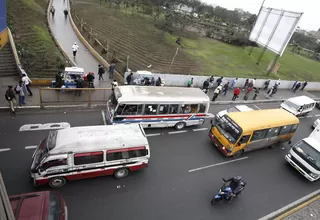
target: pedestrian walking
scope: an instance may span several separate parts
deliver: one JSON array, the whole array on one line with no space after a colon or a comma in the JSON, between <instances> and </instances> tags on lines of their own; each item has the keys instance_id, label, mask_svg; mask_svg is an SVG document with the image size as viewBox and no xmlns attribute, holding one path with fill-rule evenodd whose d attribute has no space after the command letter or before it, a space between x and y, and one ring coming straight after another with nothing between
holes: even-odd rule
<instances>
[{"instance_id":1,"label":"pedestrian walking","mask_svg":"<svg viewBox=\"0 0 320 220\"><path fill-rule=\"evenodd\" d=\"M151 86L155 86L155 82L156 84L154 77L152 77L151 80ZM132 74L132 73L131 72L131 74Z\"/></svg>"},{"instance_id":2,"label":"pedestrian walking","mask_svg":"<svg viewBox=\"0 0 320 220\"><path fill-rule=\"evenodd\" d=\"M298 81L295 81L293 84L292 88L290 89L293 91L298 83Z\"/></svg>"},{"instance_id":3,"label":"pedestrian walking","mask_svg":"<svg viewBox=\"0 0 320 220\"><path fill-rule=\"evenodd\" d=\"M295 93L298 91L301 86L301 84L302 83L298 82L295 87L293 91Z\"/></svg>"},{"instance_id":4,"label":"pedestrian walking","mask_svg":"<svg viewBox=\"0 0 320 220\"><path fill-rule=\"evenodd\" d=\"M261 88L256 88L255 91L253 98L253 100L256 100L257 96L259 95L260 89Z\"/></svg>"},{"instance_id":5,"label":"pedestrian walking","mask_svg":"<svg viewBox=\"0 0 320 220\"><path fill-rule=\"evenodd\" d=\"M227 93L229 88L229 83L231 82L227 82L223 87L223 92L225 97Z\"/></svg>"},{"instance_id":6,"label":"pedestrian walking","mask_svg":"<svg viewBox=\"0 0 320 220\"><path fill-rule=\"evenodd\" d=\"M211 76L209 79L209 83L212 83L210 84L214 83L214 76Z\"/></svg>"},{"instance_id":7,"label":"pedestrian walking","mask_svg":"<svg viewBox=\"0 0 320 220\"><path fill-rule=\"evenodd\" d=\"M63 12L64 12L65 18L66 20L68 16L68 11L66 7Z\"/></svg>"},{"instance_id":8,"label":"pedestrian walking","mask_svg":"<svg viewBox=\"0 0 320 220\"><path fill-rule=\"evenodd\" d=\"M189 78L187 85L188 87L192 87L193 85L193 78L191 78L190 80Z\"/></svg>"},{"instance_id":9,"label":"pedestrian walking","mask_svg":"<svg viewBox=\"0 0 320 220\"><path fill-rule=\"evenodd\" d=\"M55 77L55 88L61 88L62 84L62 73L60 72L58 72Z\"/></svg>"},{"instance_id":10,"label":"pedestrian walking","mask_svg":"<svg viewBox=\"0 0 320 220\"><path fill-rule=\"evenodd\" d=\"M16 86L15 90L19 95L19 105L22 106L23 104L27 104L25 102L25 95L27 92L27 90L22 80L20 80L18 85Z\"/></svg>"},{"instance_id":11,"label":"pedestrian walking","mask_svg":"<svg viewBox=\"0 0 320 220\"><path fill-rule=\"evenodd\" d=\"M223 80L223 77L221 77L218 79L217 79L216 83L217 81L217 86L220 86Z\"/></svg>"},{"instance_id":12,"label":"pedestrian walking","mask_svg":"<svg viewBox=\"0 0 320 220\"><path fill-rule=\"evenodd\" d=\"M77 52L79 48L79 47L76 42L75 42L72 47L73 55L74 59L76 56Z\"/></svg>"},{"instance_id":13,"label":"pedestrian walking","mask_svg":"<svg viewBox=\"0 0 320 220\"><path fill-rule=\"evenodd\" d=\"M156 86L161 86L162 82L161 78L159 76L158 79L156 81Z\"/></svg>"},{"instance_id":14,"label":"pedestrian walking","mask_svg":"<svg viewBox=\"0 0 320 220\"><path fill-rule=\"evenodd\" d=\"M53 18L55 14L55 9L53 5L52 4L50 11L52 15Z\"/></svg>"},{"instance_id":15,"label":"pedestrian walking","mask_svg":"<svg viewBox=\"0 0 320 220\"><path fill-rule=\"evenodd\" d=\"M249 79L246 79L245 82L243 89L244 90L245 90L249 83Z\"/></svg>"},{"instance_id":16,"label":"pedestrian walking","mask_svg":"<svg viewBox=\"0 0 320 220\"><path fill-rule=\"evenodd\" d=\"M98 68L99 82L101 80L105 80L103 79L103 75L105 72L104 66L103 68L99 63Z\"/></svg>"},{"instance_id":17,"label":"pedestrian walking","mask_svg":"<svg viewBox=\"0 0 320 220\"><path fill-rule=\"evenodd\" d=\"M234 89L234 93L232 99L232 101L235 101L238 97L239 99L239 96L241 91L239 87L238 87Z\"/></svg>"},{"instance_id":18,"label":"pedestrian walking","mask_svg":"<svg viewBox=\"0 0 320 220\"><path fill-rule=\"evenodd\" d=\"M265 81L264 86L264 88L262 89L267 90L270 83L270 80L266 80L268 81Z\"/></svg>"},{"instance_id":19,"label":"pedestrian walking","mask_svg":"<svg viewBox=\"0 0 320 220\"><path fill-rule=\"evenodd\" d=\"M30 85L32 82L30 78L25 74L22 74L22 80L30 96L33 96L32 91L30 89Z\"/></svg>"},{"instance_id":20,"label":"pedestrian walking","mask_svg":"<svg viewBox=\"0 0 320 220\"><path fill-rule=\"evenodd\" d=\"M95 77L93 72L89 72L87 76L88 86L88 88L94 88L94 81Z\"/></svg>"},{"instance_id":21,"label":"pedestrian walking","mask_svg":"<svg viewBox=\"0 0 320 220\"><path fill-rule=\"evenodd\" d=\"M15 114L16 98L14 92L13 86L11 85L7 87L9 88L8 89L5 94L5 98L8 102L10 109L13 114Z\"/></svg>"},{"instance_id":22,"label":"pedestrian walking","mask_svg":"<svg viewBox=\"0 0 320 220\"><path fill-rule=\"evenodd\" d=\"M251 93L252 89L252 87L248 87L244 97L244 100L248 100L249 94Z\"/></svg>"},{"instance_id":23,"label":"pedestrian walking","mask_svg":"<svg viewBox=\"0 0 320 220\"><path fill-rule=\"evenodd\" d=\"M222 85L220 84L214 91L214 92L213 96L212 101L215 101L218 96L222 90Z\"/></svg>"},{"instance_id":24,"label":"pedestrian walking","mask_svg":"<svg viewBox=\"0 0 320 220\"><path fill-rule=\"evenodd\" d=\"M248 86L252 88L254 88L256 80L256 78L249 80L249 82Z\"/></svg>"},{"instance_id":25,"label":"pedestrian walking","mask_svg":"<svg viewBox=\"0 0 320 220\"><path fill-rule=\"evenodd\" d=\"M117 79L116 81L115 78L111 84L112 88L112 91L114 91L115 87L119 86L118 85Z\"/></svg>"},{"instance_id":26,"label":"pedestrian walking","mask_svg":"<svg viewBox=\"0 0 320 220\"><path fill-rule=\"evenodd\" d=\"M111 63L110 67L109 65L109 71L108 69L109 75L109 79L113 79L114 73L116 66L116 64L115 63Z\"/></svg>"},{"instance_id":27,"label":"pedestrian walking","mask_svg":"<svg viewBox=\"0 0 320 220\"><path fill-rule=\"evenodd\" d=\"M238 82L238 78L236 78L232 80L231 85L231 89L234 89L234 85L235 87L237 80Z\"/></svg>"},{"instance_id":28,"label":"pedestrian walking","mask_svg":"<svg viewBox=\"0 0 320 220\"><path fill-rule=\"evenodd\" d=\"M82 78L78 75L76 81L76 86L77 90L75 92L75 96L78 96L76 95L80 96L82 91L79 89L84 88L84 82Z\"/></svg>"},{"instance_id":29,"label":"pedestrian walking","mask_svg":"<svg viewBox=\"0 0 320 220\"><path fill-rule=\"evenodd\" d=\"M126 81L128 85L131 85L132 83L132 79L133 73L132 72L126 77ZM154 82L154 77L152 77L152 78ZM152 85L152 80L151 83Z\"/></svg>"},{"instance_id":30,"label":"pedestrian walking","mask_svg":"<svg viewBox=\"0 0 320 220\"><path fill-rule=\"evenodd\" d=\"M305 90L303 89L309 84L307 83L309 82L305 81L302 86L301 91Z\"/></svg>"}]
</instances>

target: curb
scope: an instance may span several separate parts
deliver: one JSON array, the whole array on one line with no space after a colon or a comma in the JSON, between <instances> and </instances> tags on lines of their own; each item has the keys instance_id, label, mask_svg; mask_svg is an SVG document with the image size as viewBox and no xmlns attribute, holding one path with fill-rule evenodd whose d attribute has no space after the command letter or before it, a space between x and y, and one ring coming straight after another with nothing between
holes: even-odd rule
<instances>
[{"instance_id":1,"label":"curb","mask_svg":"<svg viewBox=\"0 0 320 220\"><path fill-rule=\"evenodd\" d=\"M75 24L72 17L71 13L71 9L70 0L66 0L68 1L69 17L69 20L74 31L78 37L87 48L93 57L94 56L97 60L98 62L106 68L109 68L110 64L92 47L88 41L84 38L79 30ZM115 70L114 74L117 80L120 84L124 84L124 79L119 72Z\"/></svg>"},{"instance_id":2,"label":"curb","mask_svg":"<svg viewBox=\"0 0 320 220\"><path fill-rule=\"evenodd\" d=\"M304 197L299 199L292 203L284 207L265 216L257 220L280 220L299 210L313 202L320 198L320 190L318 190Z\"/></svg>"},{"instance_id":3,"label":"curb","mask_svg":"<svg viewBox=\"0 0 320 220\"><path fill-rule=\"evenodd\" d=\"M42 109L40 105L28 106L16 106L16 109L19 110L19 109L26 110L31 110L35 109L42 110L52 109L75 108L82 108L90 109L102 107L106 107L106 104L92 104L89 108L87 104L79 104L77 105L50 105L46 106L43 108ZM9 111L9 107L0 107L0 111Z\"/></svg>"}]
</instances>

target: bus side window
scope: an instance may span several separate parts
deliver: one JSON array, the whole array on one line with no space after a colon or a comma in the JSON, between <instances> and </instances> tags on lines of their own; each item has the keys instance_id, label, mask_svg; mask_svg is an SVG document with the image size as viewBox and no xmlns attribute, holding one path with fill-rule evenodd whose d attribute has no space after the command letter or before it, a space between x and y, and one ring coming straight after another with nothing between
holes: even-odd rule
<instances>
[{"instance_id":1,"label":"bus side window","mask_svg":"<svg viewBox=\"0 0 320 220\"><path fill-rule=\"evenodd\" d=\"M169 113L170 114L178 114L179 110L179 105L175 104L171 105L170 104Z\"/></svg>"},{"instance_id":2,"label":"bus side window","mask_svg":"<svg viewBox=\"0 0 320 220\"><path fill-rule=\"evenodd\" d=\"M185 105L181 105L181 113L183 114L187 114L191 113L191 109L192 111L191 106L192 105L187 104Z\"/></svg>"},{"instance_id":3,"label":"bus side window","mask_svg":"<svg viewBox=\"0 0 320 220\"><path fill-rule=\"evenodd\" d=\"M239 145L244 144L246 144L248 141L251 135L250 133L250 135L246 135L242 136L239 142Z\"/></svg>"},{"instance_id":4,"label":"bus side window","mask_svg":"<svg viewBox=\"0 0 320 220\"><path fill-rule=\"evenodd\" d=\"M200 104L199 111L199 113L205 113L206 109L206 105L202 104Z\"/></svg>"},{"instance_id":5,"label":"bus side window","mask_svg":"<svg viewBox=\"0 0 320 220\"><path fill-rule=\"evenodd\" d=\"M124 104L120 104L120 106L119 104L116 111L116 115L122 115L122 113L124 109L125 105Z\"/></svg>"},{"instance_id":6,"label":"bus side window","mask_svg":"<svg viewBox=\"0 0 320 220\"><path fill-rule=\"evenodd\" d=\"M285 126L281 127L281 129L279 135L287 135L289 132L292 126L290 125Z\"/></svg>"},{"instance_id":7,"label":"bus side window","mask_svg":"<svg viewBox=\"0 0 320 220\"><path fill-rule=\"evenodd\" d=\"M111 153L107 152L107 161L110 161L119 160L123 159L122 154L122 152L113 152Z\"/></svg>"},{"instance_id":8,"label":"bus side window","mask_svg":"<svg viewBox=\"0 0 320 220\"><path fill-rule=\"evenodd\" d=\"M145 104L145 108L144 113L146 115L156 115L157 113L157 109L158 105L156 104Z\"/></svg>"},{"instance_id":9,"label":"bus side window","mask_svg":"<svg viewBox=\"0 0 320 220\"><path fill-rule=\"evenodd\" d=\"M68 163L67 159L58 159L56 160L52 160L44 163L41 167L43 170L46 170L52 167L67 165Z\"/></svg>"},{"instance_id":10,"label":"bus side window","mask_svg":"<svg viewBox=\"0 0 320 220\"><path fill-rule=\"evenodd\" d=\"M168 114L169 110L169 105L164 104L160 104L159 109L159 114Z\"/></svg>"},{"instance_id":11,"label":"bus side window","mask_svg":"<svg viewBox=\"0 0 320 220\"><path fill-rule=\"evenodd\" d=\"M251 139L251 142L260 140L266 138L267 132L268 134L269 129L262 129L264 130L260 130L254 131Z\"/></svg>"},{"instance_id":12,"label":"bus side window","mask_svg":"<svg viewBox=\"0 0 320 220\"><path fill-rule=\"evenodd\" d=\"M270 128L267 135L267 138L275 137L278 136L280 129L280 127L276 127L274 128Z\"/></svg>"},{"instance_id":13,"label":"bus side window","mask_svg":"<svg viewBox=\"0 0 320 220\"><path fill-rule=\"evenodd\" d=\"M197 104L191 104L191 113L198 113L199 109L199 105Z\"/></svg>"},{"instance_id":14,"label":"bus side window","mask_svg":"<svg viewBox=\"0 0 320 220\"><path fill-rule=\"evenodd\" d=\"M79 165L95 163L103 162L103 152L101 151L98 152L84 153L75 154L74 157L74 165Z\"/></svg>"},{"instance_id":15,"label":"bus side window","mask_svg":"<svg viewBox=\"0 0 320 220\"><path fill-rule=\"evenodd\" d=\"M298 124L293 124L291 128L290 133L296 132L297 128L298 128Z\"/></svg>"},{"instance_id":16,"label":"bus side window","mask_svg":"<svg viewBox=\"0 0 320 220\"><path fill-rule=\"evenodd\" d=\"M128 154L129 154L129 158L132 158L145 156L147 155L147 151L146 149L132 150L129 149Z\"/></svg>"},{"instance_id":17,"label":"bus side window","mask_svg":"<svg viewBox=\"0 0 320 220\"><path fill-rule=\"evenodd\" d=\"M138 115L142 114L142 109L143 105L126 105L125 107L122 115Z\"/></svg>"}]
</instances>

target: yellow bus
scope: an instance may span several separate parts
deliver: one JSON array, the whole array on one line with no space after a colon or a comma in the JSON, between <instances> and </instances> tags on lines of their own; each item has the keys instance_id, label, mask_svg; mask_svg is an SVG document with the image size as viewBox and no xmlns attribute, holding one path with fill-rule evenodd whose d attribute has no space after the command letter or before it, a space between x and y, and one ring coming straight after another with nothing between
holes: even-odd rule
<instances>
[{"instance_id":1,"label":"yellow bus","mask_svg":"<svg viewBox=\"0 0 320 220\"><path fill-rule=\"evenodd\" d=\"M289 142L291 145L291 139L299 126L299 119L292 114L282 109L269 109L267 110L261 110L245 112L235 112L224 115L220 121L213 122L209 132L209 136L214 145L225 155L228 156L239 157L244 151L250 151L267 147L274 147L283 142Z\"/></svg>"}]
</instances>

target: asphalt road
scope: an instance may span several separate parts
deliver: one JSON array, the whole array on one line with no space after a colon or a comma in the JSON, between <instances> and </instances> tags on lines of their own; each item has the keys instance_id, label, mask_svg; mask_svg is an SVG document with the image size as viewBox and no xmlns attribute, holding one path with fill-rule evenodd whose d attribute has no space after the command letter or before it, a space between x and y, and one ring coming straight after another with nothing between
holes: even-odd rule
<instances>
[{"instance_id":1,"label":"asphalt road","mask_svg":"<svg viewBox=\"0 0 320 220\"><path fill-rule=\"evenodd\" d=\"M105 219L124 220L130 219L149 220L171 219L198 220L224 219L253 220L263 216L319 188L319 182L311 183L302 176L286 163L284 156L289 148L288 144L276 149L266 149L244 154L241 160L236 161L225 157L213 147L207 135L209 124L205 124L200 126L187 128L184 132L176 133L174 129L146 129L151 149L151 159L149 168L133 173L125 179L117 180L112 177L104 177L71 182L59 190L66 200L69 210L69 219L84 220L90 219L95 220ZM45 137L48 131L27 131L19 132L20 127L26 124L38 124L68 122L72 126L103 125L103 118L100 111L92 111L90 112L54 112L22 113L13 118L9 114L1 113L0 118L0 168L4 178L9 195L27 192L35 191L29 179L29 169L34 146ZM248 184L242 195L230 204L223 204L213 207L209 204L211 199L222 184L221 178L242 174ZM295 142L309 135L311 131L311 126L315 119L320 117L320 111L316 109L308 117L302 118L297 132L293 139ZM256 109L275 108L280 104L261 104L259 105L248 105ZM215 113L228 107L212 105L211 112ZM207 166L211 167L190 172L188 171ZM39 190L49 189L44 187Z\"/></svg>"}]
</instances>

